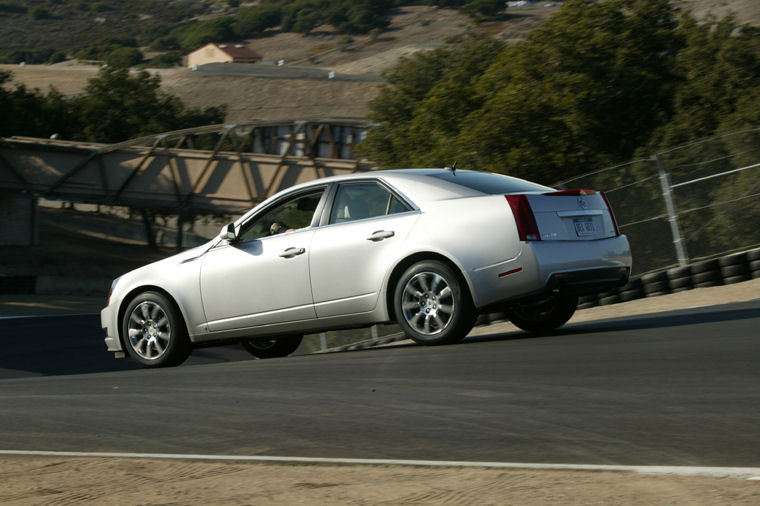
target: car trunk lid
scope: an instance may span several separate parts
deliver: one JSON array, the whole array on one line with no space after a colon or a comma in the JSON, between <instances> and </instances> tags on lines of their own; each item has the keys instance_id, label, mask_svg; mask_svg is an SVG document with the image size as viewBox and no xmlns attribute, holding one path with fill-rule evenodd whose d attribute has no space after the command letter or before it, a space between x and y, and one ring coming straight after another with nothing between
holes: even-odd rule
<instances>
[{"instance_id":1,"label":"car trunk lid","mask_svg":"<svg viewBox=\"0 0 760 506\"><path fill-rule=\"evenodd\" d=\"M603 239L620 235L613 213L603 192L581 189L539 193L532 193L506 196L515 217L522 240L565 241L583 241Z\"/></svg>"}]
</instances>

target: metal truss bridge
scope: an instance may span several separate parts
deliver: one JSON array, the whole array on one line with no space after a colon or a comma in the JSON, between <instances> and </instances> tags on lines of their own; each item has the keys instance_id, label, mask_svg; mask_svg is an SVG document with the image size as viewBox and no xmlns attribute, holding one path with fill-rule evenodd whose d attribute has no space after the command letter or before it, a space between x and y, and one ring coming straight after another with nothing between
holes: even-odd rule
<instances>
[{"instance_id":1,"label":"metal truss bridge","mask_svg":"<svg viewBox=\"0 0 760 506\"><path fill-rule=\"evenodd\" d=\"M110 205L177 213L200 214L234 211L251 207L284 188L320 177L370 170L372 165L356 158L354 147L363 137L370 124L361 121L342 119L310 119L290 121L263 121L209 126L163 133L108 145L20 137L0 138L0 191L13 197L50 199Z\"/></svg>"}]
</instances>

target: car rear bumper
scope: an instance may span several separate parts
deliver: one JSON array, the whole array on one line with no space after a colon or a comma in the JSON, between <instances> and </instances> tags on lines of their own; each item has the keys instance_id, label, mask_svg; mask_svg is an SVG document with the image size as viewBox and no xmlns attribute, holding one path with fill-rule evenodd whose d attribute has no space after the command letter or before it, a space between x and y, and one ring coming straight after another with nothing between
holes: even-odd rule
<instances>
[{"instance_id":1,"label":"car rear bumper","mask_svg":"<svg viewBox=\"0 0 760 506\"><path fill-rule=\"evenodd\" d=\"M554 291L563 291L576 294L597 293L625 284L630 276L632 261L630 247L626 235L606 239L587 241L543 241L525 242L519 256L506 262L473 270L470 274L476 306L480 308Z\"/></svg>"},{"instance_id":2,"label":"car rear bumper","mask_svg":"<svg viewBox=\"0 0 760 506\"><path fill-rule=\"evenodd\" d=\"M607 267L602 268L553 273L546 285L546 291L560 291L566 293L582 295L581 294L597 293L621 286L626 284L630 276L630 267Z\"/></svg>"}]
</instances>

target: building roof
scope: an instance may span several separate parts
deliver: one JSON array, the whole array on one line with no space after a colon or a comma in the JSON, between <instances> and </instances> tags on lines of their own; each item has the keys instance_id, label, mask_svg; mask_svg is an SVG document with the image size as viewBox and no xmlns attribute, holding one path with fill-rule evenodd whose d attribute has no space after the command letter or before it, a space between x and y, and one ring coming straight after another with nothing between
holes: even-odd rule
<instances>
[{"instance_id":1,"label":"building roof","mask_svg":"<svg viewBox=\"0 0 760 506\"><path fill-rule=\"evenodd\" d=\"M227 54L234 59L262 59L262 56L253 50L247 47L240 44L215 44L219 49L223 51Z\"/></svg>"}]
</instances>

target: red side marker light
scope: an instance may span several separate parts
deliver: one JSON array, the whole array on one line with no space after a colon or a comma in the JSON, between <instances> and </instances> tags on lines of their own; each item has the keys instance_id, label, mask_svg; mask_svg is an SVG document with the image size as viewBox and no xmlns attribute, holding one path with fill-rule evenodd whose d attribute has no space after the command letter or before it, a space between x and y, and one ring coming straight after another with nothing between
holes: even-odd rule
<instances>
[{"instance_id":1,"label":"red side marker light","mask_svg":"<svg viewBox=\"0 0 760 506\"><path fill-rule=\"evenodd\" d=\"M509 271L498 274L498 277L503 277L516 273L521 272L523 269L521 267Z\"/></svg>"}]
</instances>

